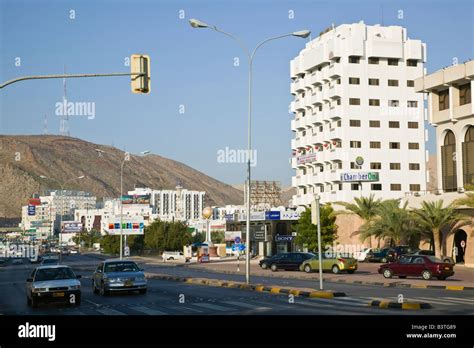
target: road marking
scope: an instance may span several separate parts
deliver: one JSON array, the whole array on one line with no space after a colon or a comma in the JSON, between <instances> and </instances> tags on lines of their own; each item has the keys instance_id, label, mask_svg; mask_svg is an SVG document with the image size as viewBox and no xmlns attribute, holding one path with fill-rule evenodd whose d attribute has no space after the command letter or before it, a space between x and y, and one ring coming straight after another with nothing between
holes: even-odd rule
<instances>
[{"instance_id":1,"label":"road marking","mask_svg":"<svg viewBox=\"0 0 474 348\"><path fill-rule=\"evenodd\" d=\"M265 310L270 309L272 308L266 307L256 307L256 306L249 303L245 303L236 301L226 301L222 303L233 305L240 307L252 309L257 310Z\"/></svg>"},{"instance_id":2,"label":"road marking","mask_svg":"<svg viewBox=\"0 0 474 348\"><path fill-rule=\"evenodd\" d=\"M227 311L230 309L227 307L225 307L213 304L207 303L195 303L192 305L201 307L218 311Z\"/></svg>"},{"instance_id":3,"label":"road marking","mask_svg":"<svg viewBox=\"0 0 474 348\"><path fill-rule=\"evenodd\" d=\"M474 299L464 298L457 298L449 297L445 297L443 298L455 300L460 300L469 302L473 302L474 305Z\"/></svg>"},{"instance_id":4,"label":"road marking","mask_svg":"<svg viewBox=\"0 0 474 348\"><path fill-rule=\"evenodd\" d=\"M429 297L419 297L415 298L406 299L404 300L411 301L420 301L437 304L444 305L455 305L456 303L445 300L443 300L439 298L434 299Z\"/></svg>"},{"instance_id":5,"label":"road marking","mask_svg":"<svg viewBox=\"0 0 474 348\"><path fill-rule=\"evenodd\" d=\"M147 314L148 315L168 315L168 313L167 313L142 306L137 306L135 307L130 307L130 309Z\"/></svg>"},{"instance_id":6,"label":"road marking","mask_svg":"<svg viewBox=\"0 0 474 348\"><path fill-rule=\"evenodd\" d=\"M171 309L181 311L184 309L185 310L191 311L199 313L203 313L204 311L196 309L190 307L182 306L172 306L174 307L169 307L169 309Z\"/></svg>"},{"instance_id":7,"label":"road marking","mask_svg":"<svg viewBox=\"0 0 474 348\"><path fill-rule=\"evenodd\" d=\"M126 315L125 313L109 308L99 308L101 309L96 309L96 311L102 314L107 315Z\"/></svg>"},{"instance_id":8,"label":"road marking","mask_svg":"<svg viewBox=\"0 0 474 348\"><path fill-rule=\"evenodd\" d=\"M87 299L84 300L92 304L97 307L100 307L102 305L97 303L96 303Z\"/></svg>"}]
</instances>

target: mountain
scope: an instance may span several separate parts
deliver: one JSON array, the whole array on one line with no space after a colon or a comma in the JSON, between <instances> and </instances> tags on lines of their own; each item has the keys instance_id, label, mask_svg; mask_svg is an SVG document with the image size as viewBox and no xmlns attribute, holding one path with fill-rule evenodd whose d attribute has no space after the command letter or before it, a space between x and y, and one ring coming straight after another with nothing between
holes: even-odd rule
<instances>
[{"instance_id":1,"label":"mountain","mask_svg":"<svg viewBox=\"0 0 474 348\"><path fill-rule=\"evenodd\" d=\"M75 138L50 135L6 136L0 135L0 217L17 217L21 215L21 206L26 204L28 198L34 193L48 189L60 189L58 182L63 183L77 176L85 175L84 179L69 182L64 188L92 192L97 198L110 197L118 197L120 193L120 169L124 156L124 152L111 146L99 145ZM216 180L184 164L158 155L151 154L146 156L131 155L130 161L125 162L123 177L123 194L135 187L148 187L156 189L174 189L178 182L186 189L206 191L205 205L242 204L242 192L229 185ZM46 176L45 180L39 176ZM100 154L96 149L101 150Z\"/></svg>"}]
</instances>

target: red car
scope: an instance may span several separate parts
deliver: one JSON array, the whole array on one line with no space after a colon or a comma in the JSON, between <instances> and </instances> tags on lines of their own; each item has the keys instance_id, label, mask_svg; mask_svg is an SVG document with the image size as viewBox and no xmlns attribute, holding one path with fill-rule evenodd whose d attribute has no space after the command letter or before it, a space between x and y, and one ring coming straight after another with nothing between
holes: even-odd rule
<instances>
[{"instance_id":1,"label":"red car","mask_svg":"<svg viewBox=\"0 0 474 348\"><path fill-rule=\"evenodd\" d=\"M433 256L415 256L403 255L398 261L391 263L381 265L378 270L378 273L383 275L386 278L390 278L395 275L401 278L405 278L408 276L421 277L426 280L428 280L434 277L438 278L439 280L443 280L450 276L454 275L453 265L445 262Z\"/></svg>"}]
</instances>

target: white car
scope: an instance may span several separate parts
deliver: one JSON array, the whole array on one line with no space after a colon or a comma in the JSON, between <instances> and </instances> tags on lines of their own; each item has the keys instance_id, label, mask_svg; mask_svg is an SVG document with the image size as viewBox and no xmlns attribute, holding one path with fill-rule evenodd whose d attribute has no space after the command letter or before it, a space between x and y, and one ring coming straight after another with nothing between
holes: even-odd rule
<instances>
[{"instance_id":1,"label":"white car","mask_svg":"<svg viewBox=\"0 0 474 348\"><path fill-rule=\"evenodd\" d=\"M164 262L170 260L181 260L186 261L187 258L185 257L183 252L175 251L164 251L162 255L163 261Z\"/></svg>"},{"instance_id":2,"label":"white car","mask_svg":"<svg viewBox=\"0 0 474 348\"><path fill-rule=\"evenodd\" d=\"M354 252L353 256L357 261L361 262L365 262L367 259L368 254L371 252L372 248L364 248L364 249L358 252Z\"/></svg>"}]
</instances>

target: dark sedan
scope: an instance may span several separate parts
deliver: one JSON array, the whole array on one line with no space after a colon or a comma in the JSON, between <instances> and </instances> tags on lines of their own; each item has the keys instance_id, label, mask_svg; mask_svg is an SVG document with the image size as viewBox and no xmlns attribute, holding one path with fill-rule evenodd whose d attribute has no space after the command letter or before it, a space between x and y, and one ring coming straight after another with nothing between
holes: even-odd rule
<instances>
[{"instance_id":1,"label":"dark sedan","mask_svg":"<svg viewBox=\"0 0 474 348\"><path fill-rule=\"evenodd\" d=\"M402 279L408 276L421 277L426 280L436 277L440 280L444 280L448 277L454 275L453 265L433 256L413 256L405 255L398 260L398 261L391 263L381 265L378 270L378 273L383 275L386 278L390 278L393 276L397 276Z\"/></svg>"},{"instance_id":2,"label":"dark sedan","mask_svg":"<svg viewBox=\"0 0 474 348\"><path fill-rule=\"evenodd\" d=\"M305 261L314 257L315 255L311 253L293 252L287 253L279 254L265 261L265 268L269 268L273 271L276 271L280 269L287 270L299 270L301 264Z\"/></svg>"},{"instance_id":3,"label":"dark sedan","mask_svg":"<svg viewBox=\"0 0 474 348\"><path fill-rule=\"evenodd\" d=\"M367 260L370 262L380 262L384 263L388 262L388 256L387 256L390 249L391 248L385 248L375 251L373 250L369 252L367 256Z\"/></svg>"}]
</instances>

